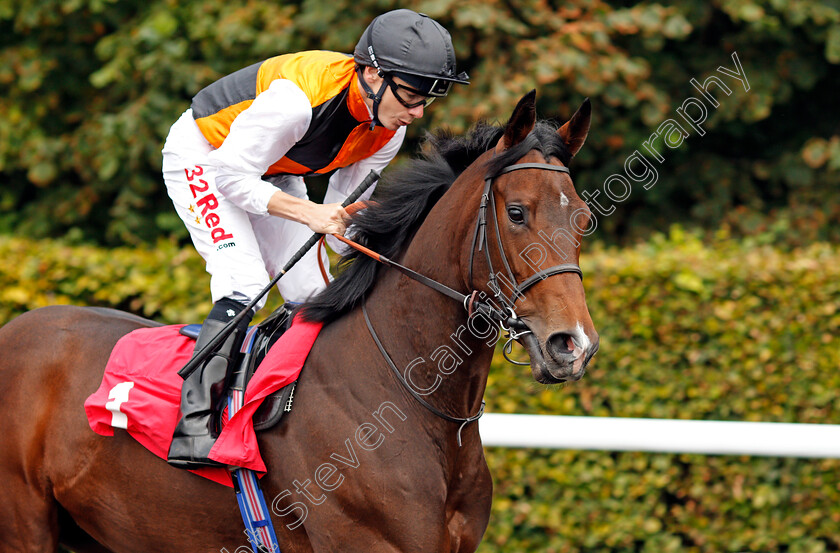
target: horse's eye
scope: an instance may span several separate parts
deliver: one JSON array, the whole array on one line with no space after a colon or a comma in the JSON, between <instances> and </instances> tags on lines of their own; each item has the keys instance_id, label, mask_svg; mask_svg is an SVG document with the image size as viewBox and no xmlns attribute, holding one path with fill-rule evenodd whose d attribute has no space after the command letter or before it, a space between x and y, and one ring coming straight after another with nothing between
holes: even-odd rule
<instances>
[{"instance_id":1,"label":"horse's eye","mask_svg":"<svg viewBox=\"0 0 840 553\"><path fill-rule=\"evenodd\" d=\"M523 208L516 206L509 206L507 209L508 216L511 222L518 224L523 224L525 221L525 214Z\"/></svg>"}]
</instances>

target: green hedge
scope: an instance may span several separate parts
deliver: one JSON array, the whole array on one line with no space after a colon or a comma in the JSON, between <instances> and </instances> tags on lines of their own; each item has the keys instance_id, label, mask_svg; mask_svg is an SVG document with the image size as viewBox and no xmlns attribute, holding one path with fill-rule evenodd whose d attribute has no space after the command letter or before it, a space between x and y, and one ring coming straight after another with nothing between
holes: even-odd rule
<instances>
[{"instance_id":1,"label":"green hedge","mask_svg":"<svg viewBox=\"0 0 840 553\"><path fill-rule=\"evenodd\" d=\"M590 311L601 336L601 348L584 379L556 390L531 384L528 372L498 359L488 385L487 410L497 412L628 417L815 423L840 423L840 246L817 244L790 253L755 243L736 243L721 236L709 245L674 228L669 238L658 236L636 249L585 251L582 261ZM490 449L488 457L496 488L490 528L480 551L623 552L815 552L840 550L840 460L829 460L601 452Z\"/></svg>"},{"instance_id":2,"label":"green hedge","mask_svg":"<svg viewBox=\"0 0 840 553\"><path fill-rule=\"evenodd\" d=\"M840 423L840 337L840 246L820 244L788 252L760 242L735 242L722 233L710 244L675 228L668 237L654 235L646 245L624 250L588 246L582 261L589 305L601 338L601 348L584 380L566 386L544 387L533 383L528 370L496 360L487 392L488 411L572 415L825 423ZM840 550L840 460L503 449L489 448L488 457L496 487L491 524L480 551L612 552L814 552ZM199 320L209 307L208 278L195 251L161 243L152 249L103 249L0 237L0 322L24 310L55 303L111 305L166 322Z\"/></svg>"},{"instance_id":3,"label":"green hedge","mask_svg":"<svg viewBox=\"0 0 840 553\"><path fill-rule=\"evenodd\" d=\"M196 253L187 249L180 250L165 242L158 243L157 247L140 249L122 248L107 249L90 246L72 246L56 241L33 241L4 237L0 237L0 258L4 260L0 272L0 321L4 322L26 310L53 304L71 304L115 307L165 322L200 319L210 310L209 289L209 277L202 274L202 261Z\"/></svg>"},{"instance_id":4,"label":"green hedge","mask_svg":"<svg viewBox=\"0 0 840 553\"><path fill-rule=\"evenodd\" d=\"M86 245L71 245L58 241L45 240L37 241L0 236L0 325L27 310L54 304L92 305L117 308L165 323L201 322L211 308L208 274L204 270L204 263L192 247L180 248L167 241L160 241L157 245L137 248L104 248ZM272 293L266 307L258 317L264 316L281 301L278 294Z\"/></svg>"}]
</instances>

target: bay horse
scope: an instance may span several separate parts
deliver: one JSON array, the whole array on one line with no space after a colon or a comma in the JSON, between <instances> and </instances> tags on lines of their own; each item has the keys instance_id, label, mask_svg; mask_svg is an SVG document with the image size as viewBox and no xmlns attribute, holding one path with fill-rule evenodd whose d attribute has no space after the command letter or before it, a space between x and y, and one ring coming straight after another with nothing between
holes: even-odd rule
<instances>
[{"instance_id":1,"label":"bay horse","mask_svg":"<svg viewBox=\"0 0 840 553\"><path fill-rule=\"evenodd\" d=\"M433 150L394 176L377 203L355 216L357 241L468 298L463 305L397 271L354 253L334 283L302 309L307 319L327 321L300 374L293 411L278 425L259 434L260 451L270 470L261 480L283 552L475 552L489 522L492 484L476 424L464 423L478 416L499 329L490 318L495 312L528 351L533 378L545 384L580 379L599 342L587 308L579 270L580 241L590 215L584 202L577 195L566 167L587 136L591 116L587 100L562 127L536 120L534 91L521 99L506 125L480 125L463 138L439 134L431 139ZM165 552L242 553L249 550L232 490L168 465L118 429L112 438L91 432L82 405L98 387L110 352L121 335L156 323L125 313L101 308L54 306L25 313L0 329L0 411L5 426L0 439L0 553L54 552L62 544L76 552Z\"/></svg>"}]
</instances>

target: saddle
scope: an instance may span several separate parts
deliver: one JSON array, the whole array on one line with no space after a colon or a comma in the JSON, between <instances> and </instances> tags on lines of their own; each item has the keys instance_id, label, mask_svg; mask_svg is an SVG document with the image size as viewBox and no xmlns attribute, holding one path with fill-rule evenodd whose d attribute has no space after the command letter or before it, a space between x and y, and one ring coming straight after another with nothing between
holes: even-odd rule
<instances>
[{"instance_id":1,"label":"saddle","mask_svg":"<svg viewBox=\"0 0 840 553\"><path fill-rule=\"evenodd\" d=\"M237 380L237 373L244 373L244 382L243 393L257 369L271 347L292 324L293 305L284 304L258 325L251 327L245 340L248 351L241 357L240 366L235 370L232 380ZM291 411L297 380L282 388L273 394L265 398L253 417L254 428L257 432L271 428L279 423L284 414ZM185 326L180 330L180 334L194 339L198 337L202 324L191 324Z\"/></svg>"}]
</instances>

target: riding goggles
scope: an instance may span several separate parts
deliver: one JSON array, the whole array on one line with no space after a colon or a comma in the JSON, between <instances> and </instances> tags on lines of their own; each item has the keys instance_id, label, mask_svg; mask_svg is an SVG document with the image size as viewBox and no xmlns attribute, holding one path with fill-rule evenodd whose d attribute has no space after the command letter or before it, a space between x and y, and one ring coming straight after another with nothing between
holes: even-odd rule
<instances>
[{"instance_id":1,"label":"riding goggles","mask_svg":"<svg viewBox=\"0 0 840 553\"><path fill-rule=\"evenodd\" d=\"M446 96L451 85L451 82L436 80L430 88L430 94L424 93L414 88L404 85L396 83L391 75L386 73L383 78L391 90L398 101L405 107L410 109L420 106L428 107L437 97ZM415 99L420 96L420 100ZM408 93L408 98L405 97Z\"/></svg>"}]
</instances>

